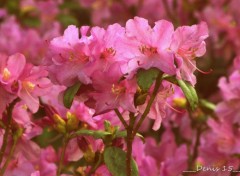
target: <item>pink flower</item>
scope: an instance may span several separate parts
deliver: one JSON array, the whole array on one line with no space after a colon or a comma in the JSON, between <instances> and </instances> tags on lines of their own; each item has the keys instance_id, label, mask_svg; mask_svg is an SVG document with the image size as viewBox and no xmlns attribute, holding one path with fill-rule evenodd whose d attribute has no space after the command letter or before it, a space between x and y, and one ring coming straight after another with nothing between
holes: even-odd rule
<instances>
[{"instance_id":1,"label":"pink flower","mask_svg":"<svg viewBox=\"0 0 240 176\"><path fill-rule=\"evenodd\" d=\"M213 167L217 167L221 168L231 166L233 170L238 170L239 165L239 161L238 159L233 157L228 154L223 153L218 150L217 148L217 144L215 143L210 143L209 145L209 140L204 141L206 142L201 142L201 146L199 148L199 156L197 159L197 164L198 166ZM199 171L197 175L198 176L206 176L210 175L217 176L222 176L225 172L228 176L229 172L227 171L223 171L215 172L209 171L203 172Z\"/></svg>"},{"instance_id":2,"label":"pink flower","mask_svg":"<svg viewBox=\"0 0 240 176\"><path fill-rule=\"evenodd\" d=\"M127 21L126 26L126 32L127 40L125 46L125 53L123 56L129 60L128 67L130 74L135 73L139 67L140 68L148 69L152 67L156 67L165 73L172 75L176 73L174 62L174 58L172 53L169 49L171 41L172 36L174 31L173 26L169 21L162 20L155 22L155 27L151 28L147 20L139 17L135 17L135 18Z\"/></svg>"},{"instance_id":3,"label":"pink flower","mask_svg":"<svg viewBox=\"0 0 240 176\"><path fill-rule=\"evenodd\" d=\"M71 139L68 144L67 147L65 156L65 160L68 161L77 161L83 157L83 151L81 151L79 147L77 142L77 138L73 138L75 139ZM59 156L60 158L60 155Z\"/></svg>"},{"instance_id":4,"label":"pink flower","mask_svg":"<svg viewBox=\"0 0 240 176\"><path fill-rule=\"evenodd\" d=\"M166 114L165 110L167 105L167 98L173 94L173 90L171 86L171 84L167 84L169 85L163 85L160 89L150 109L150 111L148 115L147 114L148 118L155 120L152 128L153 130L157 130L160 128L162 121L163 118L165 118ZM139 111L141 115L144 111L147 105L146 102L144 105L140 106L139 107Z\"/></svg>"},{"instance_id":5,"label":"pink flower","mask_svg":"<svg viewBox=\"0 0 240 176\"><path fill-rule=\"evenodd\" d=\"M170 48L175 54L176 59L177 63L177 76L181 79L187 80L188 81L193 85L195 85L196 81L196 79L192 72L194 72L196 68L195 61L192 60L196 57L201 57L206 51L206 45L204 40L208 37L208 30L207 25L205 22L201 22L199 25L187 26L178 27L174 33Z\"/></svg>"},{"instance_id":6,"label":"pink flower","mask_svg":"<svg viewBox=\"0 0 240 176\"><path fill-rule=\"evenodd\" d=\"M238 71L234 71L230 76L228 79L223 77L223 78L220 79L219 84L218 84L221 90L221 92L225 101L219 103L216 108L216 112L220 118L225 119L227 118L229 120L234 124L235 123L240 123L239 116L240 112L239 110L240 100L239 95L240 97L240 90L239 85L240 75Z\"/></svg>"},{"instance_id":7,"label":"pink flower","mask_svg":"<svg viewBox=\"0 0 240 176\"><path fill-rule=\"evenodd\" d=\"M187 146L185 145L181 145L181 146L177 148L178 149L174 152L173 156L168 157L165 161L161 163L160 174L162 176L174 176L182 174L183 171L187 169L188 156L187 153Z\"/></svg>"},{"instance_id":8,"label":"pink flower","mask_svg":"<svg viewBox=\"0 0 240 176\"><path fill-rule=\"evenodd\" d=\"M14 81L18 81L19 78L21 73L22 73L26 63L26 60L23 54L18 53L13 55L12 55L8 57L5 55L1 55L0 66L0 81L1 83L6 85L13 84Z\"/></svg>"},{"instance_id":9,"label":"pink flower","mask_svg":"<svg viewBox=\"0 0 240 176\"><path fill-rule=\"evenodd\" d=\"M107 71L107 70L111 65L112 64L116 62L119 62L119 66L123 61L122 54L120 49L118 48L121 48L123 39L124 39L125 35L125 28L122 27L118 24L108 25L107 31L102 28L97 27L93 27L91 30L91 35L93 39L93 41L89 46L92 51L92 54L95 59L94 66L94 70L96 70Z\"/></svg>"},{"instance_id":10,"label":"pink flower","mask_svg":"<svg viewBox=\"0 0 240 176\"><path fill-rule=\"evenodd\" d=\"M111 176L113 175L109 172L108 168L104 165L103 165L98 168L93 176Z\"/></svg>"},{"instance_id":11,"label":"pink flower","mask_svg":"<svg viewBox=\"0 0 240 176\"><path fill-rule=\"evenodd\" d=\"M238 70L236 71L235 71L230 75L228 79L224 77L220 79L218 85L221 90L224 100L239 99L240 99L240 74Z\"/></svg>"},{"instance_id":12,"label":"pink flower","mask_svg":"<svg viewBox=\"0 0 240 176\"><path fill-rule=\"evenodd\" d=\"M145 145L141 139L137 138L136 138L133 143L133 156L138 166L140 175L143 176L155 176L158 174L159 170L158 166L157 168L157 163L155 159L147 153L147 149L146 145L149 145L147 144Z\"/></svg>"},{"instance_id":13,"label":"pink flower","mask_svg":"<svg viewBox=\"0 0 240 176\"><path fill-rule=\"evenodd\" d=\"M30 64L27 64L24 69L20 77L19 78L18 84L16 84L16 89L18 89L18 95L26 104L29 109L33 112L37 112L37 111L39 107L39 97L44 95L47 94L52 85L50 81L47 77L48 73L43 67L35 67Z\"/></svg>"},{"instance_id":14,"label":"pink flower","mask_svg":"<svg viewBox=\"0 0 240 176\"><path fill-rule=\"evenodd\" d=\"M26 64L26 60L24 56L22 54L18 53L14 55L13 55L8 58L4 57L3 58L0 63L1 74L0 75L0 81L8 92L12 94L18 95L18 97L22 99L27 106L32 112L36 112L38 110L39 106L39 101L38 97L43 95L47 93L47 87L48 89L51 85L50 79L46 78L48 74L47 70L46 72L43 67L35 67L30 64Z\"/></svg>"},{"instance_id":15,"label":"pink flower","mask_svg":"<svg viewBox=\"0 0 240 176\"><path fill-rule=\"evenodd\" d=\"M218 122L215 121L211 119L209 119L208 122L209 127L211 128L211 132L209 134L210 140L208 141L215 141L217 144L219 152L225 153L228 154L235 154L240 153L239 147L240 145L239 138L240 140L240 134L238 130L234 128L231 122L229 123L230 122L225 120L227 119L222 119Z\"/></svg>"},{"instance_id":16,"label":"pink flower","mask_svg":"<svg viewBox=\"0 0 240 176\"><path fill-rule=\"evenodd\" d=\"M20 140L18 144L14 155L9 165L5 174L8 175L17 175L22 176L38 174L46 176L51 176L56 175L56 170L57 168L55 164L56 160L56 156L55 152L52 147L48 147L45 149L41 149L34 143L30 141L26 142L27 141Z\"/></svg>"},{"instance_id":17,"label":"pink flower","mask_svg":"<svg viewBox=\"0 0 240 176\"><path fill-rule=\"evenodd\" d=\"M96 129L97 127L97 125L94 119L93 120L94 110L95 109L91 109L87 107L84 103L80 102L74 101L71 107L70 112L78 118L80 122L88 124L90 128L92 128Z\"/></svg>"},{"instance_id":18,"label":"pink flower","mask_svg":"<svg viewBox=\"0 0 240 176\"><path fill-rule=\"evenodd\" d=\"M75 26L71 25L64 31L64 35L60 37L54 38L50 43L50 51L46 61L49 70L53 79L59 83L64 85L69 86L75 83L78 79L85 84L91 83L89 76L88 70L91 63L90 51L88 45L91 39L84 36L86 35L82 33L83 37L82 39L79 39L79 31ZM85 29L80 31L84 32Z\"/></svg>"},{"instance_id":19,"label":"pink flower","mask_svg":"<svg viewBox=\"0 0 240 176\"><path fill-rule=\"evenodd\" d=\"M110 69L106 72L95 72L93 76L93 87L95 88L96 92L92 93L91 95L96 102L95 109L97 114L121 107L124 110L128 110L134 112L135 108L133 103L133 99L136 89L136 81L134 80L119 80L124 76L122 73L118 64L113 64Z\"/></svg>"},{"instance_id":20,"label":"pink flower","mask_svg":"<svg viewBox=\"0 0 240 176\"><path fill-rule=\"evenodd\" d=\"M17 98L17 96L8 92L0 85L0 100L1 98L0 107L0 114L2 114L6 107L7 106L16 98Z\"/></svg>"}]
</instances>

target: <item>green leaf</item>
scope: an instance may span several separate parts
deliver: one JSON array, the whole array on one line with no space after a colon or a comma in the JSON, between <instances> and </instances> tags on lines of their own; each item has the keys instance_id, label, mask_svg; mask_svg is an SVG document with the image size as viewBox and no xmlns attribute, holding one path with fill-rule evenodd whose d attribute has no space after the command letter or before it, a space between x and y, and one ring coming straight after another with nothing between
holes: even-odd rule
<instances>
[{"instance_id":1,"label":"green leaf","mask_svg":"<svg viewBox=\"0 0 240 176\"><path fill-rule=\"evenodd\" d=\"M139 92L141 93L137 92L136 92L134 96L134 105L136 106L143 105L145 102L147 98L148 94L147 92Z\"/></svg>"},{"instance_id":2,"label":"green leaf","mask_svg":"<svg viewBox=\"0 0 240 176\"><path fill-rule=\"evenodd\" d=\"M71 15L67 14L59 14L57 18L60 22L65 28L70 25L72 24L78 26L79 24L78 25L78 20L74 16L70 14Z\"/></svg>"},{"instance_id":3,"label":"green leaf","mask_svg":"<svg viewBox=\"0 0 240 176\"><path fill-rule=\"evenodd\" d=\"M104 154L104 161L107 167L113 176L126 176L126 151L125 153L122 149L115 147L109 147L105 149ZM131 175L133 176L137 176L139 175L138 170L138 168L136 163L132 158L131 165L132 171Z\"/></svg>"},{"instance_id":4,"label":"green leaf","mask_svg":"<svg viewBox=\"0 0 240 176\"><path fill-rule=\"evenodd\" d=\"M164 74L163 79L176 85L178 85L177 78L176 80L175 76L165 75Z\"/></svg>"},{"instance_id":5,"label":"green leaf","mask_svg":"<svg viewBox=\"0 0 240 176\"><path fill-rule=\"evenodd\" d=\"M98 130L100 131L86 130L80 130L78 131L77 131L70 136L73 137L77 137L75 136L85 135L92 136L97 139L106 137L107 136L112 134L109 132Z\"/></svg>"},{"instance_id":6,"label":"green leaf","mask_svg":"<svg viewBox=\"0 0 240 176\"><path fill-rule=\"evenodd\" d=\"M111 122L107 120L105 120L104 123L104 127L105 131L110 131L111 126Z\"/></svg>"},{"instance_id":7,"label":"green leaf","mask_svg":"<svg viewBox=\"0 0 240 176\"><path fill-rule=\"evenodd\" d=\"M209 101L202 99L199 101L201 107L205 108L213 112L215 111L216 107L217 106Z\"/></svg>"},{"instance_id":8,"label":"green leaf","mask_svg":"<svg viewBox=\"0 0 240 176\"><path fill-rule=\"evenodd\" d=\"M193 86L189 83L185 81L181 80L177 80L178 84L181 88L186 97L186 99L187 99L192 110L195 110L196 106L197 108L198 102L198 97L196 91Z\"/></svg>"},{"instance_id":9,"label":"green leaf","mask_svg":"<svg viewBox=\"0 0 240 176\"><path fill-rule=\"evenodd\" d=\"M139 69L137 73L137 81L138 85L141 89L143 91L147 92L153 83L156 79L160 71L159 69L155 68L151 68L147 70L141 69Z\"/></svg>"},{"instance_id":10,"label":"green leaf","mask_svg":"<svg viewBox=\"0 0 240 176\"><path fill-rule=\"evenodd\" d=\"M80 81L79 83L77 83L70 87L64 92L63 101L64 105L66 108L70 108L72 104L74 97L78 91L81 85Z\"/></svg>"},{"instance_id":11,"label":"green leaf","mask_svg":"<svg viewBox=\"0 0 240 176\"><path fill-rule=\"evenodd\" d=\"M40 134L40 135L33 138L33 141L37 143L41 148L44 148L50 145L51 145L56 149L60 147L61 145L63 136L56 131L50 128L44 128L42 134Z\"/></svg>"},{"instance_id":12,"label":"green leaf","mask_svg":"<svg viewBox=\"0 0 240 176\"><path fill-rule=\"evenodd\" d=\"M118 131L115 136L115 138L127 137L127 131L125 130L123 131ZM140 133L136 133L136 136L140 138L141 139L144 144L145 142L145 140L144 135L143 137Z\"/></svg>"}]
</instances>

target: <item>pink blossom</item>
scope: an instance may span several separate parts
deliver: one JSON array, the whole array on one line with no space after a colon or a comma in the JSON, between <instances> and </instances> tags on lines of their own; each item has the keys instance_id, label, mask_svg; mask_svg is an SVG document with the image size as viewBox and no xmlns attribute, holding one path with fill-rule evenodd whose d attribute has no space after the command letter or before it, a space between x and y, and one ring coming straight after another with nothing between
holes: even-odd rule
<instances>
[{"instance_id":1,"label":"pink blossom","mask_svg":"<svg viewBox=\"0 0 240 176\"><path fill-rule=\"evenodd\" d=\"M216 144L217 142L219 152L225 153L228 154L235 154L240 152L239 149L240 142L239 141L240 135L239 130L235 129L234 128L232 124L232 123L227 122L226 119L221 119L220 122L217 122L211 119L208 120L208 124L212 130L208 137L212 138L212 141L216 141ZM208 140L211 141L210 139Z\"/></svg>"},{"instance_id":2,"label":"pink blossom","mask_svg":"<svg viewBox=\"0 0 240 176\"><path fill-rule=\"evenodd\" d=\"M199 23L201 24L190 26L186 26L178 27L174 33L170 48L175 54L176 60L178 64L177 75L180 79L183 79L188 81L193 85L195 85L196 81L196 79L192 72L194 72L196 68L194 58L197 57L201 57L206 51L206 45L204 40L208 37L208 31L207 24L204 22Z\"/></svg>"},{"instance_id":3,"label":"pink blossom","mask_svg":"<svg viewBox=\"0 0 240 176\"><path fill-rule=\"evenodd\" d=\"M168 74L174 75L176 71L174 63L174 59L173 55L169 49L171 41L172 36L174 31L173 26L170 22L163 20L157 21L152 29L147 20L139 17L135 17L135 18L127 21L126 26L126 32L127 40L125 46L125 53L123 56L127 58L129 61L128 65L130 74L131 72L135 73L139 67L140 68L148 69L152 67L155 67Z\"/></svg>"},{"instance_id":4,"label":"pink blossom","mask_svg":"<svg viewBox=\"0 0 240 176\"><path fill-rule=\"evenodd\" d=\"M103 165L98 168L93 176L112 176L112 175L109 171L105 165Z\"/></svg>"},{"instance_id":5,"label":"pink blossom","mask_svg":"<svg viewBox=\"0 0 240 176\"><path fill-rule=\"evenodd\" d=\"M163 118L165 118L166 114L165 110L167 105L168 105L166 101L167 101L167 98L173 94L173 90L170 84L168 85L163 85L160 89L154 101L152 106L151 106L149 114L148 115L147 114L148 118L155 120L152 128L153 130L157 130L160 128L162 121ZM139 107L139 111L141 115L144 111L147 105L146 102L145 104Z\"/></svg>"},{"instance_id":6,"label":"pink blossom","mask_svg":"<svg viewBox=\"0 0 240 176\"><path fill-rule=\"evenodd\" d=\"M50 42L50 54L45 62L49 65L48 69L51 74L50 76L55 79L59 83L68 86L72 85L78 79L85 84L91 83L90 76L88 72L88 68L90 68L92 58L90 56L90 51L88 45L90 41L90 38L83 37L82 39L79 39L79 31L75 26L71 25L65 31L63 36L55 38ZM59 68L61 70L59 73Z\"/></svg>"},{"instance_id":7,"label":"pink blossom","mask_svg":"<svg viewBox=\"0 0 240 176\"><path fill-rule=\"evenodd\" d=\"M217 167L222 168L225 166L233 166L232 170L238 170L239 162L239 160L230 156L227 154L220 152L217 149L217 145L216 143L212 143L208 144L210 142L208 141L203 142L205 143L201 143L201 145L199 149L199 156L197 160L197 164L201 166L210 167ZM225 173L229 174L229 172L221 172L223 171L215 172L210 171L206 172L199 172L198 171L197 176L205 176L210 175L217 176L221 176Z\"/></svg>"},{"instance_id":8,"label":"pink blossom","mask_svg":"<svg viewBox=\"0 0 240 176\"><path fill-rule=\"evenodd\" d=\"M20 141L18 144L17 149L14 155L14 157L11 161L7 169L6 174L7 175L18 175L22 176L34 174L38 174L38 172L42 175L47 176L51 176L56 174L56 165L53 163L56 162L55 158L55 154L54 150L50 147L40 150L40 149L35 143L28 141L29 142Z\"/></svg>"},{"instance_id":9,"label":"pink blossom","mask_svg":"<svg viewBox=\"0 0 240 176\"><path fill-rule=\"evenodd\" d=\"M2 114L5 109L16 97L17 96L8 92L0 85L0 100L1 98L0 107L0 114Z\"/></svg>"},{"instance_id":10,"label":"pink blossom","mask_svg":"<svg viewBox=\"0 0 240 176\"><path fill-rule=\"evenodd\" d=\"M133 156L137 164L139 169L139 174L140 172L141 176L153 176L157 175L159 171L158 172L159 168L157 166L156 160L153 157L146 153L146 149L147 150L145 143L144 145L142 140L141 142L141 139L137 138L134 140L133 147Z\"/></svg>"},{"instance_id":11,"label":"pink blossom","mask_svg":"<svg viewBox=\"0 0 240 176\"><path fill-rule=\"evenodd\" d=\"M73 138L75 139L70 140L67 146L66 153L65 157L66 161L77 161L83 157L83 151L81 151L79 147L77 142L77 138ZM60 158L60 155L59 156Z\"/></svg>"},{"instance_id":12,"label":"pink blossom","mask_svg":"<svg viewBox=\"0 0 240 176\"><path fill-rule=\"evenodd\" d=\"M105 71L110 67L110 65L116 62L119 62L119 66L123 61L122 54L123 54L121 50L122 42L124 40L125 34L125 28L122 27L118 24L112 24L114 25L109 25L107 29L105 30L102 28L97 27L93 27L91 30L91 36L93 37L93 41L90 45L91 51L92 49L92 54L95 59L94 66L94 70L98 70Z\"/></svg>"},{"instance_id":13,"label":"pink blossom","mask_svg":"<svg viewBox=\"0 0 240 176\"><path fill-rule=\"evenodd\" d=\"M186 145L182 145L176 150L173 156L168 158L163 162L161 164L160 175L165 176L175 176L181 174L182 174L183 171L187 169L187 164L188 158L187 153L187 149Z\"/></svg>"},{"instance_id":14,"label":"pink blossom","mask_svg":"<svg viewBox=\"0 0 240 176\"><path fill-rule=\"evenodd\" d=\"M17 82L19 78L22 73L26 63L26 59L25 58L22 54L18 53L13 55L12 55L8 57L4 56L6 55L1 55L0 67L1 71L0 76L0 82L3 84L10 85L10 84L12 85L14 81Z\"/></svg>"},{"instance_id":15,"label":"pink blossom","mask_svg":"<svg viewBox=\"0 0 240 176\"><path fill-rule=\"evenodd\" d=\"M221 90L224 100L239 99L240 95L240 86L239 88L240 82L239 84L240 79L240 75L239 71L235 71L230 75L228 79L224 77L222 77L219 81L218 85Z\"/></svg>"},{"instance_id":16,"label":"pink blossom","mask_svg":"<svg viewBox=\"0 0 240 176\"><path fill-rule=\"evenodd\" d=\"M90 128L92 128L96 129L97 127L95 120L93 119L94 111L94 110L87 107L84 103L80 102L74 101L71 107L70 112L78 118L80 122L88 124Z\"/></svg>"},{"instance_id":17,"label":"pink blossom","mask_svg":"<svg viewBox=\"0 0 240 176\"><path fill-rule=\"evenodd\" d=\"M19 76L19 81L18 85L16 85L19 90L18 91L18 96L25 102L27 106L32 112L36 112L38 110L39 106L39 97L45 95L51 87L52 85L49 79L45 77L48 75L48 72L41 67L35 67L30 64L27 64L24 69L20 77Z\"/></svg>"},{"instance_id":18,"label":"pink blossom","mask_svg":"<svg viewBox=\"0 0 240 176\"><path fill-rule=\"evenodd\" d=\"M111 66L107 72L95 72L93 76L93 87L95 88L96 92L91 94L95 100L96 102L95 109L97 114L101 112L108 111L117 108L121 107L125 110L128 110L134 112L135 108L133 104L133 97L136 90L136 81L134 80L119 80L124 76L123 73L122 73L118 64L115 64Z\"/></svg>"}]
</instances>

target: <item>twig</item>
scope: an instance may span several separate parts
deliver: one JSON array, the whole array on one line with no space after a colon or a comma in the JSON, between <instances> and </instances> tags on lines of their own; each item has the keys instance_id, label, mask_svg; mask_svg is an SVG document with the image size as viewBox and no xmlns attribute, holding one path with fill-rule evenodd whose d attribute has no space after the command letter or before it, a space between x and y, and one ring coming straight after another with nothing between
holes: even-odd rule
<instances>
[{"instance_id":1,"label":"twig","mask_svg":"<svg viewBox=\"0 0 240 176\"><path fill-rule=\"evenodd\" d=\"M64 158L66 150L67 145L69 140L69 138L68 134L66 134L64 135L63 144L63 149L62 149L59 163L57 172L57 176L60 176L62 169Z\"/></svg>"},{"instance_id":2,"label":"twig","mask_svg":"<svg viewBox=\"0 0 240 176\"><path fill-rule=\"evenodd\" d=\"M161 84L162 80L162 74L161 71L158 75L157 79L156 80L155 86L151 97L150 98L150 99L145 110L137 124L134 130L133 131L133 135L134 137L142 124L144 120L148 114L153 103L156 96L157 96L158 90Z\"/></svg>"},{"instance_id":3,"label":"twig","mask_svg":"<svg viewBox=\"0 0 240 176\"><path fill-rule=\"evenodd\" d=\"M122 124L123 124L124 128L127 129L128 127L128 125L124 119L122 115L119 111L118 109L114 109L114 110Z\"/></svg>"}]
</instances>

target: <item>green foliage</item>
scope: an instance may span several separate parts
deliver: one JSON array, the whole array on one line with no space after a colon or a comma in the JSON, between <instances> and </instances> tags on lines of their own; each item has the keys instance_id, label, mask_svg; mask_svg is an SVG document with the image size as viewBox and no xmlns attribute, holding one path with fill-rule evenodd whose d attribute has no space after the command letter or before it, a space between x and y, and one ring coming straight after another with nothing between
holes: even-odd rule
<instances>
[{"instance_id":1,"label":"green foliage","mask_svg":"<svg viewBox=\"0 0 240 176\"><path fill-rule=\"evenodd\" d=\"M137 81L139 88L135 94L134 97L134 105L136 106L144 104L146 100L148 95L148 91L156 79L160 72L160 70L156 68L151 68L147 70L143 69L139 69L137 73Z\"/></svg>"},{"instance_id":2,"label":"green foliage","mask_svg":"<svg viewBox=\"0 0 240 176\"><path fill-rule=\"evenodd\" d=\"M126 151L125 153L122 149L115 147L107 147L104 152L104 161L107 167L113 176L126 176ZM132 171L131 175L134 176L139 176L138 169L136 162L132 159L131 165Z\"/></svg>"},{"instance_id":3,"label":"green foliage","mask_svg":"<svg viewBox=\"0 0 240 176\"><path fill-rule=\"evenodd\" d=\"M195 110L198 104L198 97L196 91L193 86L189 83L185 81L181 80L177 80L178 84L181 88L186 97L186 98L188 101L191 108L191 110Z\"/></svg>"},{"instance_id":4,"label":"green foliage","mask_svg":"<svg viewBox=\"0 0 240 176\"><path fill-rule=\"evenodd\" d=\"M147 98L148 94L147 92L136 92L134 96L134 105L136 106L143 105L145 102Z\"/></svg>"},{"instance_id":5,"label":"green foliage","mask_svg":"<svg viewBox=\"0 0 240 176\"><path fill-rule=\"evenodd\" d=\"M156 79L160 71L159 69L155 68L151 68L147 70L141 69L139 69L137 73L137 81L138 85L142 91L148 91L151 86Z\"/></svg>"},{"instance_id":6,"label":"green foliage","mask_svg":"<svg viewBox=\"0 0 240 176\"><path fill-rule=\"evenodd\" d=\"M97 139L104 138L109 135L111 135L111 133L109 132L103 131L101 130L97 131L93 130L81 129L83 130L79 130L75 132L70 136L73 137L74 137L82 135L92 136Z\"/></svg>"},{"instance_id":7,"label":"green foliage","mask_svg":"<svg viewBox=\"0 0 240 176\"><path fill-rule=\"evenodd\" d=\"M81 85L81 83L79 82L75 84L67 89L64 93L63 101L64 105L66 108L70 108L72 104L74 97L78 91Z\"/></svg>"},{"instance_id":8,"label":"green foliage","mask_svg":"<svg viewBox=\"0 0 240 176\"><path fill-rule=\"evenodd\" d=\"M122 137L120 138L127 137L127 131L125 130L123 131L118 131L115 136L117 138L119 138ZM140 138L143 142L144 144L145 142L145 140L144 135L143 137L140 133L136 133L136 136Z\"/></svg>"},{"instance_id":9,"label":"green foliage","mask_svg":"<svg viewBox=\"0 0 240 176\"><path fill-rule=\"evenodd\" d=\"M34 141L42 148L44 148L50 145L50 144L55 148L59 148L61 146L62 138L62 134L60 134L56 131L50 128L44 128L44 129L41 135L38 136L33 139L33 141Z\"/></svg>"},{"instance_id":10,"label":"green foliage","mask_svg":"<svg viewBox=\"0 0 240 176\"><path fill-rule=\"evenodd\" d=\"M63 26L65 28L70 25L77 25L78 27L78 21L74 16L66 14L59 14L57 18Z\"/></svg>"}]
</instances>

